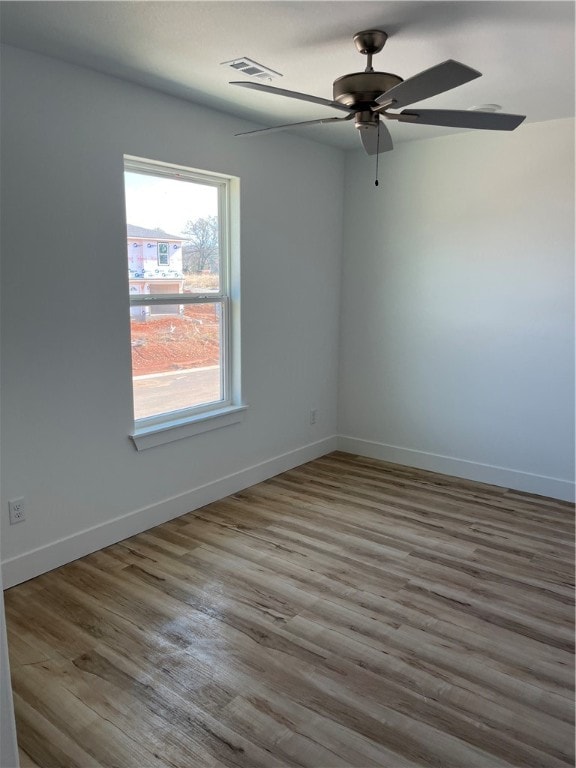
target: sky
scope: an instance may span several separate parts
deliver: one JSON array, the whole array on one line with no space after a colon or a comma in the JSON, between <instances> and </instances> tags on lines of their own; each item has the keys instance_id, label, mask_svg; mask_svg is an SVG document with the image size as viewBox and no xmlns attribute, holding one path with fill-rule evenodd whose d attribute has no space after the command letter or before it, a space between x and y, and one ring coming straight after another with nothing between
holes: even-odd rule
<instances>
[{"instance_id":1,"label":"sky","mask_svg":"<svg viewBox=\"0 0 576 768\"><path fill-rule=\"evenodd\" d=\"M152 229L159 228L170 234L180 235L187 221L218 214L218 188L185 180L179 180L126 171L125 176L125 186L127 223Z\"/></svg>"}]
</instances>

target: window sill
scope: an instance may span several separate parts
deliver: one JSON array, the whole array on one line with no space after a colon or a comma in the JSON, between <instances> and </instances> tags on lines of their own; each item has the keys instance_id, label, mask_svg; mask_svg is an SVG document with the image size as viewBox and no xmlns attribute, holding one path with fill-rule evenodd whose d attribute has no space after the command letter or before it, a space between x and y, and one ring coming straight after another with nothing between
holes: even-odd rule
<instances>
[{"instance_id":1,"label":"window sill","mask_svg":"<svg viewBox=\"0 0 576 768\"><path fill-rule=\"evenodd\" d=\"M206 412L196 416L164 422L153 426L143 427L135 430L130 436L137 450L141 451L153 447L189 437L241 422L247 409L246 405L230 406L216 411Z\"/></svg>"}]
</instances>

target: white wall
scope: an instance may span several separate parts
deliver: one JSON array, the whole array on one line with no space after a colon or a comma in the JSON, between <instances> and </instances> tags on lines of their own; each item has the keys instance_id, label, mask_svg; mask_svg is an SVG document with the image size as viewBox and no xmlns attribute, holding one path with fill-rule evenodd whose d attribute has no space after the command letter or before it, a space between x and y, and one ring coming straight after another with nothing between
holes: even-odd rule
<instances>
[{"instance_id":1,"label":"white wall","mask_svg":"<svg viewBox=\"0 0 576 768\"><path fill-rule=\"evenodd\" d=\"M337 392L338 324L344 160L342 152L304 139L278 134L252 141L233 138L247 123L126 82L9 47L2 54L2 188L3 326L2 543L6 586L313 457L335 447ZM244 398L249 407L243 423L138 453L127 436L132 429L128 295L123 192L123 153L240 176L241 180L242 336ZM7 499L25 496L28 520L15 526L7 526ZM309 426L309 409L318 408L318 424Z\"/></svg>"},{"instance_id":2,"label":"white wall","mask_svg":"<svg viewBox=\"0 0 576 768\"><path fill-rule=\"evenodd\" d=\"M5 768L18 768L19 763L18 756L16 727L15 722L9 659L7 641L6 622L4 604L2 569L0 567L0 767ZM1 541L1 529L0 531L0 543Z\"/></svg>"},{"instance_id":3,"label":"white wall","mask_svg":"<svg viewBox=\"0 0 576 768\"><path fill-rule=\"evenodd\" d=\"M380 188L374 188L374 161L358 153L348 156L346 178L339 428L342 448L386 459L563 498L573 496L574 452L574 121L564 120L522 126L511 134L475 132L400 145L380 160Z\"/></svg>"},{"instance_id":4,"label":"white wall","mask_svg":"<svg viewBox=\"0 0 576 768\"><path fill-rule=\"evenodd\" d=\"M5 768L16 768L19 764L17 750L17 742L12 693L6 633L2 576L0 568L0 767Z\"/></svg>"}]
</instances>

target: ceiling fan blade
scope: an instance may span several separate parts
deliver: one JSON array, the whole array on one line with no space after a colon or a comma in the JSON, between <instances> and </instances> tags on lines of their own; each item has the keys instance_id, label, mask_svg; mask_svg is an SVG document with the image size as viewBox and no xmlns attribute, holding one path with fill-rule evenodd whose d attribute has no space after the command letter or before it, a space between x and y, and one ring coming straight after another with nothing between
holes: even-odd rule
<instances>
[{"instance_id":1,"label":"ceiling fan blade","mask_svg":"<svg viewBox=\"0 0 576 768\"><path fill-rule=\"evenodd\" d=\"M235 81L230 84L250 89L255 90L313 103L331 107L346 112L351 112L349 108L338 102L325 99L311 95L278 88L254 82Z\"/></svg>"},{"instance_id":2,"label":"ceiling fan blade","mask_svg":"<svg viewBox=\"0 0 576 768\"><path fill-rule=\"evenodd\" d=\"M316 124L322 124L347 121L353 118L355 114L351 113L349 116L342 118L324 118L287 124L244 132L242 132L234 135L238 137L248 136L265 132L272 132L286 130L294 127L311 125Z\"/></svg>"},{"instance_id":3,"label":"ceiling fan blade","mask_svg":"<svg viewBox=\"0 0 576 768\"><path fill-rule=\"evenodd\" d=\"M378 125L371 126L367 128L360 128L359 131L362 144L365 150L368 155L376 155L393 149L393 145L392 138L386 126L380 121Z\"/></svg>"},{"instance_id":4,"label":"ceiling fan blade","mask_svg":"<svg viewBox=\"0 0 576 768\"><path fill-rule=\"evenodd\" d=\"M463 128L497 130L513 130L523 122L526 116L510 114L486 112L470 110L415 110L413 111L404 111L396 118L402 122L412 122L420 124Z\"/></svg>"},{"instance_id":5,"label":"ceiling fan blade","mask_svg":"<svg viewBox=\"0 0 576 768\"><path fill-rule=\"evenodd\" d=\"M375 101L383 107L390 106L394 108L403 107L447 91L481 76L479 71L453 60L448 60L442 63L425 70L395 86L379 96Z\"/></svg>"}]
</instances>

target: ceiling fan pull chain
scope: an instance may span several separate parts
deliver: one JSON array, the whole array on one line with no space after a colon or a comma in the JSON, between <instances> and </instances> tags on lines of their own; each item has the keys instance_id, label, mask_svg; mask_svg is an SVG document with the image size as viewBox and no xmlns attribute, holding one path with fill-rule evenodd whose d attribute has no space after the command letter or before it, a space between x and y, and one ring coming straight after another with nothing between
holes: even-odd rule
<instances>
[{"instance_id":1,"label":"ceiling fan pull chain","mask_svg":"<svg viewBox=\"0 0 576 768\"><path fill-rule=\"evenodd\" d=\"M376 160L376 173L375 186L378 187L379 185L378 176L379 154L380 129L380 119L378 119L377 137Z\"/></svg>"}]
</instances>

